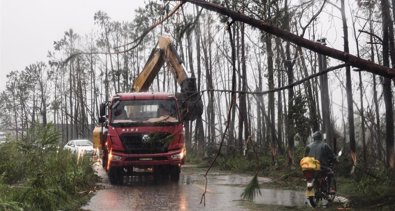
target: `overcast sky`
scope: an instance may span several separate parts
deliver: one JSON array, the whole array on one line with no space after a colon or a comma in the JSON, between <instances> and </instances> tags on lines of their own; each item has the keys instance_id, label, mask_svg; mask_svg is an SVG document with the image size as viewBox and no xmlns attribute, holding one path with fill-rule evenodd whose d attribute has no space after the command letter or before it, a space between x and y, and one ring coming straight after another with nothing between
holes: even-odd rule
<instances>
[{"instance_id":1,"label":"overcast sky","mask_svg":"<svg viewBox=\"0 0 395 211\"><path fill-rule=\"evenodd\" d=\"M53 42L61 39L66 31L71 28L77 33L81 35L88 34L94 27L94 22L93 17L95 12L101 10L106 12L112 20L123 21L132 21L135 9L144 5L144 0L0 0L0 91L5 88L6 76L11 70L22 70L29 65L41 61L47 61L47 52L53 49Z\"/></svg>"}]
</instances>

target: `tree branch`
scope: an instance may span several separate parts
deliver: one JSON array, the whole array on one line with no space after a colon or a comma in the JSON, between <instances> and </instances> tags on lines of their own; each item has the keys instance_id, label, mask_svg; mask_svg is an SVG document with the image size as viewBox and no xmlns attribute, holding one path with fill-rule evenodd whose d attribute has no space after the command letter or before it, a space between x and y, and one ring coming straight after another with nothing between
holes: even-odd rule
<instances>
[{"instance_id":1,"label":"tree branch","mask_svg":"<svg viewBox=\"0 0 395 211\"><path fill-rule=\"evenodd\" d=\"M341 64L336 66L328 68L325 70L324 71L313 74L307 77L295 82L282 87L275 88L271 90L263 91L252 91L254 92L248 91L237 91L227 90L209 89L203 90L200 92L214 92L212 91L221 92L232 92L246 94L262 95L280 91L284 90L289 89L306 81L319 76L325 74L334 70L348 66L348 64Z\"/></svg>"},{"instance_id":2,"label":"tree branch","mask_svg":"<svg viewBox=\"0 0 395 211\"><path fill-rule=\"evenodd\" d=\"M300 37L304 37L305 31L306 33L307 28L321 13L326 3L326 0L324 0L323 4L322 5L318 11L313 16L305 26L302 26L301 24L302 32L300 36Z\"/></svg>"},{"instance_id":3,"label":"tree branch","mask_svg":"<svg viewBox=\"0 0 395 211\"><path fill-rule=\"evenodd\" d=\"M64 60L64 61L62 65L64 65L77 56L85 54L93 54L98 55L96 54L106 55L110 55L124 53L128 52L136 48L143 40L147 34L151 31L157 26L161 24L173 15L185 2L180 2L168 15L151 26L142 33L138 38L131 42L123 45L114 47L114 49L118 49L122 47L125 47L134 43L136 43L135 45L128 49L123 51L109 52L86 52L80 51L72 54Z\"/></svg>"},{"instance_id":4,"label":"tree branch","mask_svg":"<svg viewBox=\"0 0 395 211\"><path fill-rule=\"evenodd\" d=\"M182 2L182 0L180 3L176 5L174 9L165 17L154 24L144 31L138 38L131 42L121 46L113 47L116 49L123 47L125 47L134 43L137 43L129 49L122 51L116 53L124 53L132 50L136 48L143 40L147 34L151 31L157 26L161 24L175 14L175 12L186 2Z\"/></svg>"},{"instance_id":5,"label":"tree branch","mask_svg":"<svg viewBox=\"0 0 395 211\"><path fill-rule=\"evenodd\" d=\"M381 42L380 43L381 45L383 42L382 38L375 34L368 31L362 30L357 30L361 33L365 33L374 37Z\"/></svg>"}]
</instances>

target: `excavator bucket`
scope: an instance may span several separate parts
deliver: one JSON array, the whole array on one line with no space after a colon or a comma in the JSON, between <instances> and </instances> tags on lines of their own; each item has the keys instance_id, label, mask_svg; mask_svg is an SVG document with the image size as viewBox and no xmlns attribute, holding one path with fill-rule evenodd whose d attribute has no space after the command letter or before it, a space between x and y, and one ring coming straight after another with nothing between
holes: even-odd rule
<instances>
[{"instance_id":1,"label":"excavator bucket","mask_svg":"<svg viewBox=\"0 0 395 211\"><path fill-rule=\"evenodd\" d=\"M158 44L152 52L146 64L143 69L134 81L131 91L134 92L140 92L147 91L158 73L165 62L167 63L177 82L181 87L181 93L176 94L181 112L182 118L185 121L198 119L197 118L203 114L203 104L200 95L197 91L195 78L188 78L185 68L181 59L177 53L175 48L172 44L172 39L167 36L159 36Z\"/></svg>"},{"instance_id":2,"label":"excavator bucket","mask_svg":"<svg viewBox=\"0 0 395 211\"><path fill-rule=\"evenodd\" d=\"M177 93L177 97L181 111L182 119L185 121L191 121L196 119L202 115L203 111L203 105L200 94L197 90L196 85L196 79L194 78L188 78L181 82L181 93Z\"/></svg>"}]
</instances>

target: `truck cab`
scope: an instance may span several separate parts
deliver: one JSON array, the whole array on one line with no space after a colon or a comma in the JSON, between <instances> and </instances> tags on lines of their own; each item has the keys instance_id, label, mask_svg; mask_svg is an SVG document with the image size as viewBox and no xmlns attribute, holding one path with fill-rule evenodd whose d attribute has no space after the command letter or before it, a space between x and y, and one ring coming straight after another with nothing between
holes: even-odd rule
<instances>
[{"instance_id":1,"label":"truck cab","mask_svg":"<svg viewBox=\"0 0 395 211\"><path fill-rule=\"evenodd\" d=\"M147 172L153 173L154 177L170 177L173 181L178 181L180 173L180 167L184 163L186 151L184 140L184 129L180 114L176 97L172 94L164 93L133 92L131 93L119 93L113 97L109 102L101 107L101 116L99 120L103 126L104 133L101 142L101 146L103 153L102 165L108 172L109 179L112 184L122 184L124 175L132 175Z\"/></svg>"}]
</instances>

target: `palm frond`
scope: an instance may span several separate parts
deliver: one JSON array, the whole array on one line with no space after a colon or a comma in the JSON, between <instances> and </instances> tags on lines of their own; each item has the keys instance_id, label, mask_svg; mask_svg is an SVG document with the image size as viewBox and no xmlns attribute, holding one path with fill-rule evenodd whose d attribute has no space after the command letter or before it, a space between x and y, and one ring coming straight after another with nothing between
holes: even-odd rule
<instances>
[{"instance_id":1,"label":"palm frond","mask_svg":"<svg viewBox=\"0 0 395 211\"><path fill-rule=\"evenodd\" d=\"M258 181L257 174L255 174L255 175L249 183L245 188L242 194L241 195L242 199L250 201L253 201L257 195L257 194L261 195L260 189Z\"/></svg>"}]
</instances>

